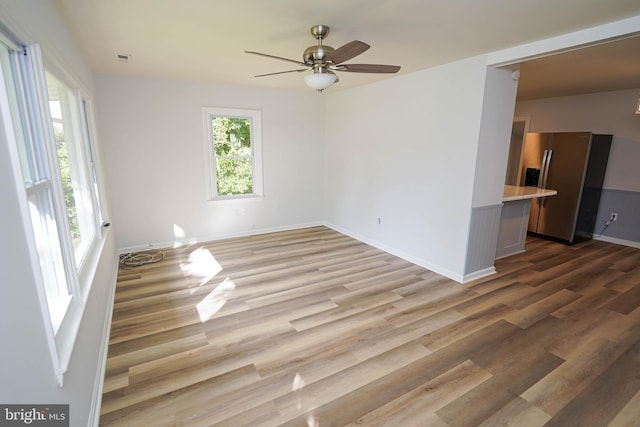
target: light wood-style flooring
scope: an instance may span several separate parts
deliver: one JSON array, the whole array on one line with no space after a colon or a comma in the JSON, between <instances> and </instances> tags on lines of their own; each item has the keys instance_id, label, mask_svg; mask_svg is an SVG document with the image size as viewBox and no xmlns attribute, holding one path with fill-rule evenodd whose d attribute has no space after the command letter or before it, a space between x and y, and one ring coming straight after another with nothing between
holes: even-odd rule
<instances>
[{"instance_id":1,"label":"light wood-style flooring","mask_svg":"<svg viewBox=\"0 0 640 427\"><path fill-rule=\"evenodd\" d=\"M497 274L463 285L321 226L306 229L226 240L166 250L164 261L120 271L116 291L100 423L105 426L451 426L640 426L640 249L591 240L571 246L529 237L526 253L496 261Z\"/></svg>"}]
</instances>

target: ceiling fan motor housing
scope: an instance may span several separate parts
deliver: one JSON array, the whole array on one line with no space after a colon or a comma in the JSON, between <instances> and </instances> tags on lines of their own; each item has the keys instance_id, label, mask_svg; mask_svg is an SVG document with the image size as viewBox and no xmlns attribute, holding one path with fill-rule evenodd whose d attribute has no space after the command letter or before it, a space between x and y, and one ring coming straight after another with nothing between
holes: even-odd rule
<instances>
[{"instance_id":1,"label":"ceiling fan motor housing","mask_svg":"<svg viewBox=\"0 0 640 427\"><path fill-rule=\"evenodd\" d=\"M334 52L334 49L330 46L325 46L321 43L323 39L328 36L330 30L329 26L321 24L311 26L310 31L312 36L318 40L318 45L308 47L303 54L303 62L309 66L316 64L324 65L329 59L330 54Z\"/></svg>"},{"instance_id":2,"label":"ceiling fan motor housing","mask_svg":"<svg viewBox=\"0 0 640 427\"><path fill-rule=\"evenodd\" d=\"M329 60L329 55L334 52L334 48L330 46L324 45L314 45L316 46L311 46L306 49L303 54L303 59L304 63L311 66L315 63L324 63Z\"/></svg>"}]
</instances>

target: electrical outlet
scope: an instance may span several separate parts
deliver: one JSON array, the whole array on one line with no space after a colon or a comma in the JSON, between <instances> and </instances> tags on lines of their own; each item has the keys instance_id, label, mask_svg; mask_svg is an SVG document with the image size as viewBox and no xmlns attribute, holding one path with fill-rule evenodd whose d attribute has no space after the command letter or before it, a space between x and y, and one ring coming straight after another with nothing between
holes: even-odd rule
<instances>
[{"instance_id":1,"label":"electrical outlet","mask_svg":"<svg viewBox=\"0 0 640 427\"><path fill-rule=\"evenodd\" d=\"M611 213L611 216L610 221L617 221L618 217L618 213Z\"/></svg>"}]
</instances>

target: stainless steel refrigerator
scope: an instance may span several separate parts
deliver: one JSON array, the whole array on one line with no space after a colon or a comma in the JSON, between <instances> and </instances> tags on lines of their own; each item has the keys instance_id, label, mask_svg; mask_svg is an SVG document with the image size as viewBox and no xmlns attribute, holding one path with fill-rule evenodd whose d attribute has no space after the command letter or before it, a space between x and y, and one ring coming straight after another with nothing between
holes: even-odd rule
<instances>
[{"instance_id":1,"label":"stainless steel refrigerator","mask_svg":"<svg viewBox=\"0 0 640 427\"><path fill-rule=\"evenodd\" d=\"M558 195L532 200L528 229L530 233L571 244L580 239L592 237L596 223L596 218L612 139L612 135L600 135L587 132L573 132L569 133L527 133L524 149L522 174L524 185L557 190Z\"/></svg>"}]
</instances>

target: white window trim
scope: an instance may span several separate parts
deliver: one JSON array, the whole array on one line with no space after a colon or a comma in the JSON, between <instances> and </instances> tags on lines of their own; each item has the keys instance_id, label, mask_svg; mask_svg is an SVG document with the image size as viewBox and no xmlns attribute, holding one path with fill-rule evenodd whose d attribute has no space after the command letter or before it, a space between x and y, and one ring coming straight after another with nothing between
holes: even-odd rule
<instances>
[{"instance_id":1,"label":"white window trim","mask_svg":"<svg viewBox=\"0 0 640 427\"><path fill-rule=\"evenodd\" d=\"M203 128L206 157L207 181L207 203L214 204L242 201L249 201L262 200L264 196L263 187L262 148L261 111L250 109L241 109L217 107L203 107L202 112ZM211 116L222 117L234 117L249 118L251 121L251 143L253 162L253 193L242 195L226 195L222 196L217 194L216 181L216 171L215 154L211 138L212 132Z\"/></svg>"},{"instance_id":2,"label":"white window trim","mask_svg":"<svg viewBox=\"0 0 640 427\"><path fill-rule=\"evenodd\" d=\"M75 97L75 108L74 115L79 128L66 129L66 133L72 134L71 140L76 141L68 149L75 149L75 143L82 144L82 154L76 158L80 161L76 166L84 168L87 176L83 177L92 186L94 164L90 160L90 151L95 152L91 138L88 142L85 138L94 136L95 134L92 124L84 122L86 118L83 113L83 101L89 104L88 98L73 78L68 75L56 62L44 57L44 68L63 84L72 89ZM96 199L99 195L91 194L91 200L93 215L91 220L95 233L86 244L83 256L75 261L75 250L69 241L65 252L74 255L75 265L74 269L80 278L78 286L83 289L87 287L92 277L84 274L86 262L91 253L95 251L102 232L101 227L102 215L100 211L100 205ZM57 199L60 203L58 207L63 215L67 212L63 201L65 196L61 193L62 186L58 172L51 178L56 180L55 190ZM52 134L47 136L53 140L53 129L48 125L46 130ZM68 222L64 221L65 232L70 234ZM57 156L54 152L51 162L57 164ZM49 106L49 97L46 93L46 105ZM48 117L47 125L51 122L50 113ZM91 109L87 106L89 116L91 113ZM94 187L94 191L99 190Z\"/></svg>"},{"instance_id":3,"label":"white window trim","mask_svg":"<svg viewBox=\"0 0 640 427\"><path fill-rule=\"evenodd\" d=\"M62 244L65 255L64 267L67 272L68 286L71 293L71 301L56 333L51 322L42 272L39 267L39 257L32 231L31 216L27 199L28 191L25 187L20 165L18 150L16 144L9 144L12 164L17 165L14 169L15 184L21 195L19 202L26 233L33 236L27 240L38 298L38 303L45 325L46 336L55 375L59 386L63 388L63 377L68 368L76 338L77 337L95 273L106 241L107 229L98 224L96 234L84 259L76 266L72 246ZM19 61L24 61L19 67L17 78L28 91L27 96L35 100L35 107L23 112L31 118L28 132L51 133L47 91L44 75L44 60L38 44L31 44L25 48L26 55ZM88 127L89 135L95 139L95 134L90 101L80 86L78 90L78 100L85 100L88 108L87 115L90 122L86 123L82 120L83 125ZM79 84L54 60L55 67L47 67L61 73L72 86L78 88ZM60 186L53 181L60 179L57 173L52 173L52 177L44 185L51 185L52 189ZM46 161L50 163L58 161L52 157L51 149L47 148ZM54 198L55 208L64 210L64 204L60 205L60 195ZM59 233L68 227L67 221L59 221ZM96 210L97 222L103 221L104 211L99 214ZM29 69L27 81L23 80L25 69ZM97 154L94 142L90 139L91 149ZM6 130L10 134L15 132L10 125ZM98 192L97 197L100 198L102 188L97 188ZM46 63L51 64L49 56ZM9 140L16 141L15 136ZM47 134L48 139L54 137ZM104 209L101 199L99 203ZM99 181L97 187L102 187ZM36 183L34 188L41 184ZM96 167L93 165L84 167Z\"/></svg>"}]
</instances>

